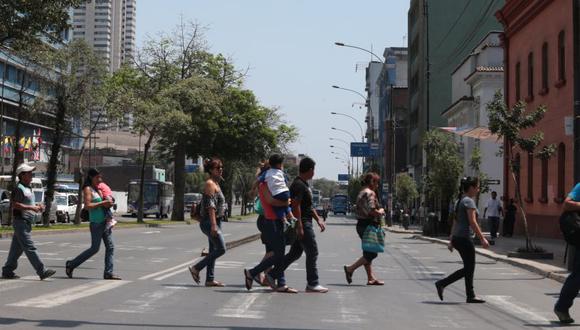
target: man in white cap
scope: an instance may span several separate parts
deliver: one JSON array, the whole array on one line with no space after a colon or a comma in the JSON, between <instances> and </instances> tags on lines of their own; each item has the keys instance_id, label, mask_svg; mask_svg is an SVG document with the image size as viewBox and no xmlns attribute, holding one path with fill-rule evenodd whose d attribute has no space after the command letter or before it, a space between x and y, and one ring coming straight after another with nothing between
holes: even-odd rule
<instances>
[{"instance_id":1,"label":"man in white cap","mask_svg":"<svg viewBox=\"0 0 580 330\"><path fill-rule=\"evenodd\" d=\"M43 280L55 274L54 270L45 268L38 255L30 234L32 229L32 224L34 224L37 216L44 211L44 206L42 203L36 204L34 194L30 186L35 168L25 163L18 166L16 173L19 180L17 187L13 192L11 201L13 210L13 225L14 231L11 245L7 260L2 270L2 279L15 279L19 278L14 272L17 267L19 258L24 252L35 269L41 280Z\"/></svg>"}]
</instances>

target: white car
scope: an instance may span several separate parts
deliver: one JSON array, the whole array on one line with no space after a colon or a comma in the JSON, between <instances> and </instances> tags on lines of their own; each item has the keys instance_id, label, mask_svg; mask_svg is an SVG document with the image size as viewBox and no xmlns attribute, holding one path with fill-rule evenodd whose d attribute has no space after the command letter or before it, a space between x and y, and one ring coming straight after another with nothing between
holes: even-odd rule
<instances>
[{"instance_id":1,"label":"white car","mask_svg":"<svg viewBox=\"0 0 580 330\"><path fill-rule=\"evenodd\" d=\"M78 201L79 203L78 198L76 194L66 193L57 193L54 198L56 206L56 215L57 221L61 222L65 222L67 223L72 221L70 220L75 218Z\"/></svg>"}]
</instances>

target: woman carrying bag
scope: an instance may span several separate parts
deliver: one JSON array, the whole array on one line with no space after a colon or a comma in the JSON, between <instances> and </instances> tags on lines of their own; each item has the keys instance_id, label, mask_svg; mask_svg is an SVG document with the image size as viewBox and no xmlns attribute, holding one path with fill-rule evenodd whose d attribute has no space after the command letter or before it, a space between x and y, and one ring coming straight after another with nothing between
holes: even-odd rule
<instances>
[{"instance_id":1,"label":"woman carrying bag","mask_svg":"<svg viewBox=\"0 0 580 330\"><path fill-rule=\"evenodd\" d=\"M384 252L384 234L381 227L381 222L380 218L385 215L385 210L379 206L377 195L377 190L379 185L380 179L379 175L372 172L365 174L362 180L363 187L357 197L356 208L357 225L356 227L357 233L362 240L363 254L356 262L349 266L345 265L344 269L346 280L349 285L352 281L352 276L355 270L364 265L367 275L367 285L384 285L384 281L378 280L375 276L372 269L372 261L378 256L378 252Z\"/></svg>"}]
</instances>

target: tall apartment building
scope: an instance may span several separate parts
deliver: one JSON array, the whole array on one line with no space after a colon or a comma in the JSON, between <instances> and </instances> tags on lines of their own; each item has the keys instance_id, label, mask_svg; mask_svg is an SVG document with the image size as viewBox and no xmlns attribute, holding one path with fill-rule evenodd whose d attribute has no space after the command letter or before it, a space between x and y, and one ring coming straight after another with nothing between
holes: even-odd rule
<instances>
[{"instance_id":1,"label":"tall apartment building","mask_svg":"<svg viewBox=\"0 0 580 330\"><path fill-rule=\"evenodd\" d=\"M410 165L414 167L415 179L421 178L426 165L423 158L422 140L426 131L433 127L446 126L446 121L441 115L451 103L452 87L451 76L455 68L466 58L469 53L490 31L501 30L501 26L494 17L495 12L502 8L505 0L467 1L462 1L460 5L457 0L411 0L408 16L409 78L410 141L408 157Z\"/></svg>"},{"instance_id":2,"label":"tall apartment building","mask_svg":"<svg viewBox=\"0 0 580 330\"><path fill-rule=\"evenodd\" d=\"M88 0L73 10L73 40L83 39L104 59L110 72L113 72L120 68L123 63L130 63L135 54L136 46L136 0ZM106 120L101 120L100 129L126 130L131 127L132 119L129 115L121 121L116 123L111 123ZM94 119L99 115L95 113Z\"/></svg>"}]
</instances>

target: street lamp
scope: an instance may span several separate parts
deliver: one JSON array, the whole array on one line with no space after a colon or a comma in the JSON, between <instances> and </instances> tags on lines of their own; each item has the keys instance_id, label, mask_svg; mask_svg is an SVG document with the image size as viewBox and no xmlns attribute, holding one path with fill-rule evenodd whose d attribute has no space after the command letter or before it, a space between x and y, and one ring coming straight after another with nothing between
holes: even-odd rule
<instances>
[{"instance_id":1,"label":"street lamp","mask_svg":"<svg viewBox=\"0 0 580 330\"><path fill-rule=\"evenodd\" d=\"M357 119L347 114L336 112L331 112L332 115L337 115L347 117L351 119L356 122L356 123L359 127L361 131L362 142L364 142L364 131L361 124L360 123Z\"/></svg>"},{"instance_id":2,"label":"street lamp","mask_svg":"<svg viewBox=\"0 0 580 330\"><path fill-rule=\"evenodd\" d=\"M363 94L355 90L341 87L336 85L333 85L332 88L348 91L356 94L363 98L365 100L365 104L368 100L367 97Z\"/></svg>"},{"instance_id":3,"label":"street lamp","mask_svg":"<svg viewBox=\"0 0 580 330\"><path fill-rule=\"evenodd\" d=\"M343 143L347 145L348 148L350 145L350 143L344 140L338 138L334 138L330 137L329 139L332 141L338 141Z\"/></svg>"},{"instance_id":4,"label":"street lamp","mask_svg":"<svg viewBox=\"0 0 580 330\"><path fill-rule=\"evenodd\" d=\"M384 64L384 60L377 55L371 51L357 46L345 44L341 42L335 42L335 44L336 46L352 48L360 50L368 53L375 57L377 59L382 63Z\"/></svg>"},{"instance_id":5,"label":"street lamp","mask_svg":"<svg viewBox=\"0 0 580 330\"><path fill-rule=\"evenodd\" d=\"M342 132L349 135L351 138L352 136L353 141L357 141L357 140L354 136L353 134L346 130L340 129L335 127L331 127L332 130L334 130Z\"/></svg>"}]
</instances>

